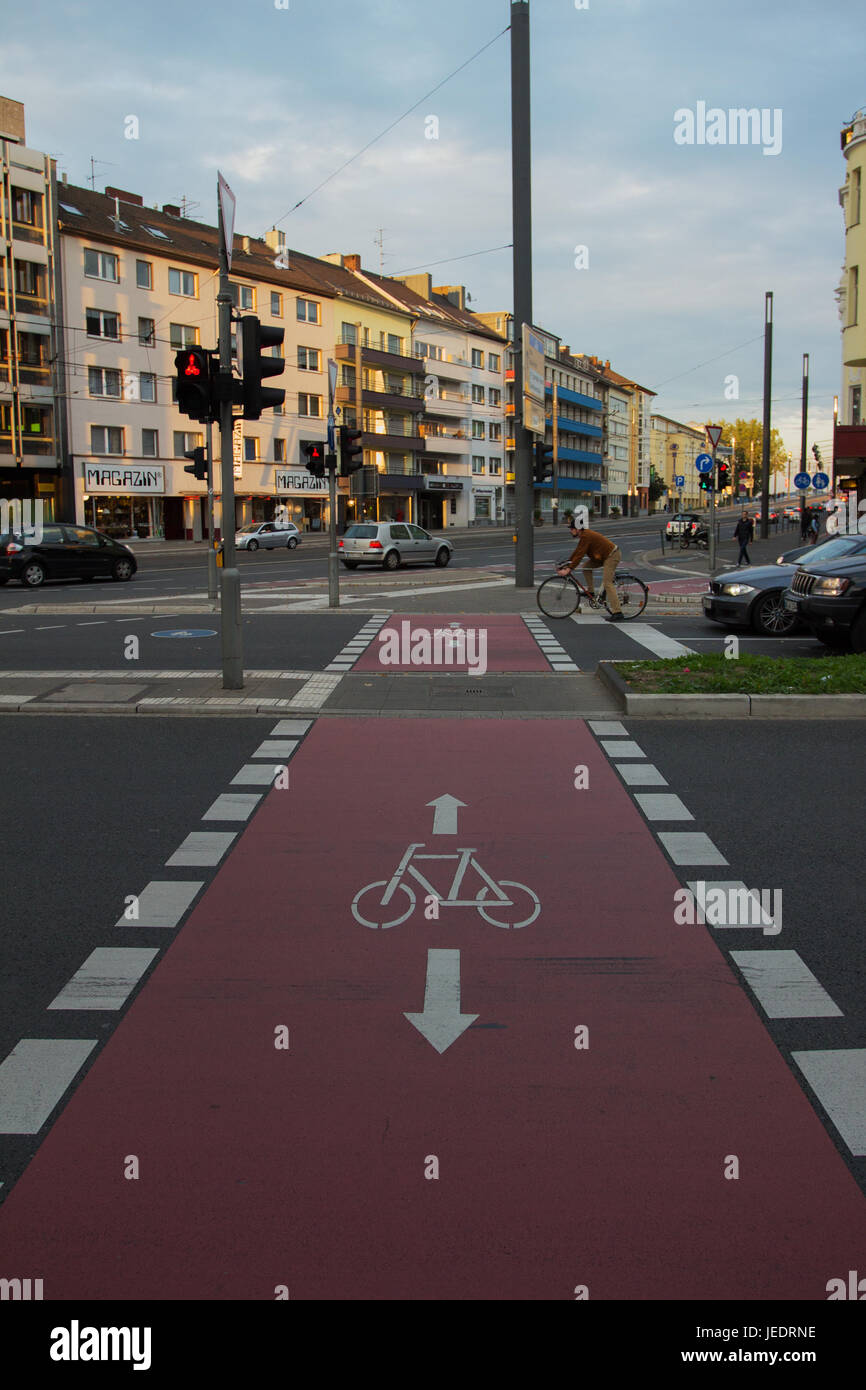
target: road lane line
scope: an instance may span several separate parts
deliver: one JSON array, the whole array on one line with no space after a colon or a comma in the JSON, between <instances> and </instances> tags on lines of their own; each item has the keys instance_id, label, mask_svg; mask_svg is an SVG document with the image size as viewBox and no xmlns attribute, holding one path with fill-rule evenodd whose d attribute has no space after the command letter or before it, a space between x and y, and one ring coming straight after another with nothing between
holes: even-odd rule
<instances>
[{"instance_id":1,"label":"road lane line","mask_svg":"<svg viewBox=\"0 0 866 1390\"><path fill-rule=\"evenodd\" d=\"M259 746L250 756L254 758L283 759L289 759L298 746L298 739L266 739Z\"/></svg>"},{"instance_id":2,"label":"road lane line","mask_svg":"<svg viewBox=\"0 0 866 1390\"><path fill-rule=\"evenodd\" d=\"M190 832L172 856L165 861L167 867L206 867L218 864L236 837L236 832Z\"/></svg>"},{"instance_id":3,"label":"road lane line","mask_svg":"<svg viewBox=\"0 0 866 1390\"><path fill-rule=\"evenodd\" d=\"M96 1010L115 1011L121 1008L140 979L159 952L157 948L111 947L95 949L47 1007L51 1010Z\"/></svg>"},{"instance_id":4,"label":"road lane line","mask_svg":"<svg viewBox=\"0 0 866 1390\"><path fill-rule=\"evenodd\" d=\"M675 865L695 866L710 865L728 865L727 861L708 836L702 832L658 832L657 837Z\"/></svg>"},{"instance_id":5,"label":"road lane line","mask_svg":"<svg viewBox=\"0 0 866 1390\"><path fill-rule=\"evenodd\" d=\"M175 927L188 910L196 896L204 885L204 881L167 881L151 880L137 897L137 915L132 918L122 915L114 925L118 927L140 926L144 927L167 928Z\"/></svg>"},{"instance_id":6,"label":"road lane line","mask_svg":"<svg viewBox=\"0 0 866 1390\"><path fill-rule=\"evenodd\" d=\"M246 821L262 798L262 794L237 792L239 793L225 793L218 796L202 817L202 820L231 821Z\"/></svg>"},{"instance_id":7,"label":"road lane line","mask_svg":"<svg viewBox=\"0 0 866 1390\"><path fill-rule=\"evenodd\" d=\"M619 740L613 741L602 738L601 746L610 759L621 759L646 758L644 752L634 740Z\"/></svg>"},{"instance_id":8,"label":"road lane line","mask_svg":"<svg viewBox=\"0 0 866 1390\"><path fill-rule=\"evenodd\" d=\"M37 1134L96 1045L97 1040L49 1039L21 1039L0 1066L0 1134Z\"/></svg>"},{"instance_id":9,"label":"road lane line","mask_svg":"<svg viewBox=\"0 0 866 1390\"><path fill-rule=\"evenodd\" d=\"M649 624L641 623L639 627L631 623L620 625L620 630L641 646L645 647L658 657L663 658L669 658L684 655L694 654L692 649L660 631L655 627Z\"/></svg>"},{"instance_id":10,"label":"road lane line","mask_svg":"<svg viewBox=\"0 0 866 1390\"><path fill-rule=\"evenodd\" d=\"M842 1013L797 952L793 950L768 949L762 950L731 951L731 957L741 969L746 980L769 1018L812 1018L843 1017Z\"/></svg>"},{"instance_id":11,"label":"road lane line","mask_svg":"<svg viewBox=\"0 0 866 1390\"><path fill-rule=\"evenodd\" d=\"M668 782L653 764L626 763L616 764L616 769L627 786L667 786Z\"/></svg>"},{"instance_id":12,"label":"road lane line","mask_svg":"<svg viewBox=\"0 0 866 1390\"><path fill-rule=\"evenodd\" d=\"M818 1051L795 1051L791 1054L852 1154L857 1157L866 1157L866 1049L831 1049Z\"/></svg>"},{"instance_id":13,"label":"road lane line","mask_svg":"<svg viewBox=\"0 0 866 1390\"><path fill-rule=\"evenodd\" d=\"M670 793L636 793L633 797L649 821L691 821L695 819L678 795Z\"/></svg>"}]
</instances>

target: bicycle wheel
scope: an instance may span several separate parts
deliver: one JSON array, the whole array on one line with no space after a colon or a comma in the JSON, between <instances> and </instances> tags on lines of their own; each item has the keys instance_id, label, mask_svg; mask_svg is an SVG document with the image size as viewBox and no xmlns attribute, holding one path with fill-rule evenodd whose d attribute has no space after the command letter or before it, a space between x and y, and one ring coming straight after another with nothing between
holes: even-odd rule
<instances>
[{"instance_id":1,"label":"bicycle wheel","mask_svg":"<svg viewBox=\"0 0 866 1390\"><path fill-rule=\"evenodd\" d=\"M499 881L499 888L519 890L516 894L510 895L508 902L492 899L485 900L485 896L489 891L487 887L482 888L476 897L476 905L480 914L484 920L494 925L508 929L518 929L531 923L536 919L540 911L540 903L536 894L525 885L518 882L503 879Z\"/></svg>"},{"instance_id":2,"label":"bicycle wheel","mask_svg":"<svg viewBox=\"0 0 866 1390\"><path fill-rule=\"evenodd\" d=\"M574 581L570 578L564 578L555 575L542 582L537 591L537 600L540 610L547 616L553 618L566 618L576 611L580 601L580 593Z\"/></svg>"},{"instance_id":3,"label":"bicycle wheel","mask_svg":"<svg viewBox=\"0 0 866 1390\"><path fill-rule=\"evenodd\" d=\"M351 905L352 914L360 924L373 929L388 928L402 923L411 915L416 903L415 893L406 885L401 883L396 886L409 900L409 906L402 913L399 904L385 905L382 901L382 894L375 895L375 889L385 889L388 881L384 880L368 884L357 892ZM360 903L365 894L372 891L374 895L368 908L365 904L365 910L376 914L376 921L361 915ZM389 921L378 920L380 916L385 916L396 911L397 915Z\"/></svg>"},{"instance_id":4,"label":"bicycle wheel","mask_svg":"<svg viewBox=\"0 0 866 1390\"><path fill-rule=\"evenodd\" d=\"M637 577L627 574L616 574L614 582L623 618L627 620L635 618L641 614L645 608L648 600L648 589L646 584ZM611 612L610 605L605 595L605 607Z\"/></svg>"}]
</instances>

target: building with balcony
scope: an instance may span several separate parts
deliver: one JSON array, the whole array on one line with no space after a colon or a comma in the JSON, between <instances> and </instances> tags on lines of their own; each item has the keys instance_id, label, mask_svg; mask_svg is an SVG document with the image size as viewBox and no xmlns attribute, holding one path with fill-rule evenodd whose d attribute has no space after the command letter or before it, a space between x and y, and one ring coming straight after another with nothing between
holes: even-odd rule
<instances>
[{"instance_id":1,"label":"building with balcony","mask_svg":"<svg viewBox=\"0 0 866 1390\"><path fill-rule=\"evenodd\" d=\"M842 376L838 416L834 430L834 468L837 485L857 493L858 502L866 498L866 404L863 397L866 384L866 308L860 296L860 277L866 267L866 222L864 218L862 191L866 146L866 109L857 112L841 131L841 147L846 163L846 180L838 194L845 225L845 259L837 299L842 328Z\"/></svg>"},{"instance_id":2,"label":"building with balcony","mask_svg":"<svg viewBox=\"0 0 866 1390\"><path fill-rule=\"evenodd\" d=\"M627 463L628 473L622 514L637 515L648 510L651 452L651 403L656 393L611 369L609 362L601 363L597 358L588 358L602 372L604 382L608 390L608 444L611 463L615 464L620 475L617 481L621 487L623 466Z\"/></svg>"},{"instance_id":3,"label":"building with balcony","mask_svg":"<svg viewBox=\"0 0 866 1390\"><path fill-rule=\"evenodd\" d=\"M0 323L0 501L41 502L43 520L59 515L63 507L62 441L57 432L62 419L57 400L56 338L59 316L56 303L55 174L51 158L26 146L24 106L20 103L0 96Z\"/></svg>"}]
</instances>

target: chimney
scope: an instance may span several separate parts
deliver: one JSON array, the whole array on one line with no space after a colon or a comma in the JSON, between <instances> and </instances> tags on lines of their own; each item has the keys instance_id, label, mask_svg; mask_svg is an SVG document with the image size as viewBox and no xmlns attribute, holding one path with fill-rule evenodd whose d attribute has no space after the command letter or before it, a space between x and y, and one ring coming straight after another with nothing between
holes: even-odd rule
<instances>
[{"instance_id":1,"label":"chimney","mask_svg":"<svg viewBox=\"0 0 866 1390\"><path fill-rule=\"evenodd\" d=\"M61 176L61 180L64 185L68 184L68 174L64 171Z\"/></svg>"},{"instance_id":2,"label":"chimney","mask_svg":"<svg viewBox=\"0 0 866 1390\"><path fill-rule=\"evenodd\" d=\"M181 217L181 211L179 206L170 204L165 204L162 208L163 213L176 217Z\"/></svg>"},{"instance_id":3,"label":"chimney","mask_svg":"<svg viewBox=\"0 0 866 1390\"><path fill-rule=\"evenodd\" d=\"M143 197L114 187L108 186L105 190L105 195L128 204L143 207Z\"/></svg>"},{"instance_id":4,"label":"chimney","mask_svg":"<svg viewBox=\"0 0 866 1390\"><path fill-rule=\"evenodd\" d=\"M465 296L466 294L464 286L446 286L442 286L434 287L434 293L438 294L449 300L453 305L461 310L465 310Z\"/></svg>"},{"instance_id":5,"label":"chimney","mask_svg":"<svg viewBox=\"0 0 866 1390\"><path fill-rule=\"evenodd\" d=\"M251 239L249 235L244 235L241 239L242 248L244 253L247 255L251 255Z\"/></svg>"},{"instance_id":6,"label":"chimney","mask_svg":"<svg viewBox=\"0 0 866 1390\"><path fill-rule=\"evenodd\" d=\"M360 254L353 253L345 256L343 259L343 267L350 271L361 271L361 258Z\"/></svg>"}]
</instances>

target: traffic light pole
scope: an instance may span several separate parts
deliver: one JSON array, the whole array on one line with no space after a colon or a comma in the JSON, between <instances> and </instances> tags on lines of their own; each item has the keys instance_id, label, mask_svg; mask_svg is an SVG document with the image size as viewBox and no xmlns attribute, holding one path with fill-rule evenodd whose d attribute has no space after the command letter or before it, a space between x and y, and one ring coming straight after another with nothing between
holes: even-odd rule
<instances>
[{"instance_id":1,"label":"traffic light pole","mask_svg":"<svg viewBox=\"0 0 866 1390\"><path fill-rule=\"evenodd\" d=\"M808 472L807 450L808 400L809 370L809 354L803 354L802 402L801 431L801 451L800 472ZM800 492L800 514L801 536L805 528L806 489L802 488Z\"/></svg>"},{"instance_id":2,"label":"traffic light pole","mask_svg":"<svg viewBox=\"0 0 866 1390\"><path fill-rule=\"evenodd\" d=\"M222 485L222 536L224 564L221 583L221 640L224 689L242 689L244 685L242 647L240 579L236 565L233 436L231 330L231 298L229 290L228 265L221 203L219 199L219 270L218 319L220 382L221 477Z\"/></svg>"},{"instance_id":3,"label":"traffic light pole","mask_svg":"<svg viewBox=\"0 0 866 1390\"><path fill-rule=\"evenodd\" d=\"M207 517L208 539L207 571L208 575L208 597L214 601L218 595L217 572L214 527L214 489L213 484L214 470L212 434L212 423L209 418L206 427L207 455L208 470L207 477Z\"/></svg>"},{"instance_id":4,"label":"traffic light pole","mask_svg":"<svg viewBox=\"0 0 866 1390\"><path fill-rule=\"evenodd\" d=\"M523 360L523 326L532 324L532 253L530 102L530 21L528 0L513 0L511 8L511 113L512 155L513 279L513 337L515 428L514 470L515 524L517 538L515 560L515 587L534 588L533 479L533 438L524 421L524 381L526 366Z\"/></svg>"},{"instance_id":5,"label":"traffic light pole","mask_svg":"<svg viewBox=\"0 0 866 1390\"><path fill-rule=\"evenodd\" d=\"M710 490L709 515L709 570L712 575L716 569L716 538L715 515L715 503L717 476L716 457L716 450L714 446L712 453L713 467L710 475L712 479L712 486Z\"/></svg>"},{"instance_id":6,"label":"traffic light pole","mask_svg":"<svg viewBox=\"0 0 866 1390\"><path fill-rule=\"evenodd\" d=\"M330 453L327 457L335 462L328 468L329 506L329 542L328 575L329 608L339 607L339 581L336 514L337 506L336 456Z\"/></svg>"}]
</instances>

